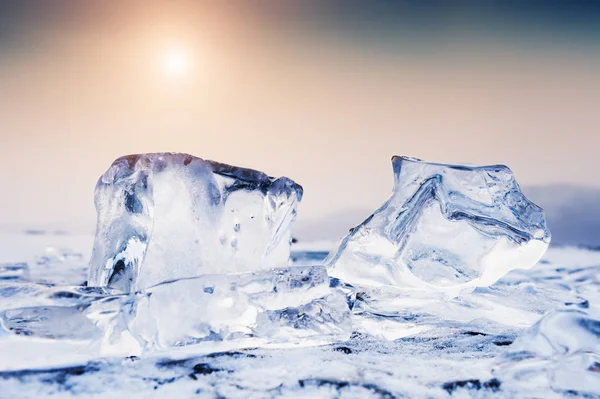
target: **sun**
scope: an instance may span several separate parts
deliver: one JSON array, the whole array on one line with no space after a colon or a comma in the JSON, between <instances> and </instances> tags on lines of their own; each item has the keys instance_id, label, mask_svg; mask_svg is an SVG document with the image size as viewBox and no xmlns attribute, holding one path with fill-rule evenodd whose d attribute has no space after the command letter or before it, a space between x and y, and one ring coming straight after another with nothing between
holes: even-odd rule
<instances>
[{"instance_id":1,"label":"sun","mask_svg":"<svg viewBox=\"0 0 600 399\"><path fill-rule=\"evenodd\" d=\"M163 57L163 67L166 73L173 76L182 75L188 71L190 62L189 55L185 51L179 50L171 50L166 52Z\"/></svg>"}]
</instances>

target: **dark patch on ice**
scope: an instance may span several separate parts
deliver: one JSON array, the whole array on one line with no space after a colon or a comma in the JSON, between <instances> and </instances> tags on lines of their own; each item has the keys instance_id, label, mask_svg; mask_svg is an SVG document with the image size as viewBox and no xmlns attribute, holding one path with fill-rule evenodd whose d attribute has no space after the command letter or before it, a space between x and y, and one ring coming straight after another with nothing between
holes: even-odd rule
<instances>
[{"instance_id":1,"label":"dark patch on ice","mask_svg":"<svg viewBox=\"0 0 600 399\"><path fill-rule=\"evenodd\" d=\"M577 307L583 309L589 309L589 301L587 300L585 300L581 302L565 302L565 305L568 306L572 306Z\"/></svg>"},{"instance_id":2,"label":"dark patch on ice","mask_svg":"<svg viewBox=\"0 0 600 399\"><path fill-rule=\"evenodd\" d=\"M138 214L144 213L143 212L143 206L137 195L134 193L125 192L125 206L127 211L131 213Z\"/></svg>"},{"instance_id":3,"label":"dark patch on ice","mask_svg":"<svg viewBox=\"0 0 600 399\"><path fill-rule=\"evenodd\" d=\"M456 390L460 388L463 388L471 390L481 390L482 388L486 390L490 390L496 392L500 390L501 382L496 378L494 378L482 383L479 379L474 379L455 381L449 382L442 384L442 388L451 394Z\"/></svg>"},{"instance_id":4,"label":"dark patch on ice","mask_svg":"<svg viewBox=\"0 0 600 399\"><path fill-rule=\"evenodd\" d=\"M505 341L494 341L493 344L497 346L507 346L512 344L514 342L512 341L509 340Z\"/></svg>"},{"instance_id":5,"label":"dark patch on ice","mask_svg":"<svg viewBox=\"0 0 600 399\"><path fill-rule=\"evenodd\" d=\"M68 381L70 377L94 373L100 371L100 363L92 362L85 365L52 369L30 369L10 371L4 371L0 372L0 379L8 380L9 379L16 379L22 382L30 377L38 377L40 382L46 384L52 384L65 385Z\"/></svg>"},{"instance_id":6,"label":"dark patch on ice","mask_svg":"<svg viewBox=\"0 0 600 399\"><path fill-rule=\"evenodd\" d=\"M392 393L386 390L384 390L377 386L373 384L363 384L362 387L374 392L380 396L380 398L389 399L394 399L397 397L396 396L392 394Z\"/></svg>"},{"instance_id":7,"label":"dark patch on ice","mask_svg":"<svg viewBox=\"0 0 600 399\"><path fill-rule=\"evenodd\" d=\"M577 247L583 249L596 252L600 251L600 245L577 245Z\"/></svg>"},{"instance_id":8,"label":"dark patch on ice","mask_svg":"<svg viewBox=\"0 0 600 399\"><path fill-rule=\"evenodd\" d=\"M483 387L486 389L496 392L500 390L501 385L501 381L496 378L493 378L483 383Z\"/></svg>"},{"instance_id":9,"label":"dark patch on ice","mask_svg":"<svg viewBox=\"0 0 600 399\"><path fill-rule=\"evenodd\" d=\"M299 385L302 389L307 386L314 386L319 387L326 386L330 386L339 391L340 390L351 387L361 387L370 391L376 394L381 398L388 399L394 399L397 397L390 392L386 390L381 388L374 384L358 384L352 383L345 381L325 379L305 379L297 381Z\"/></svg>"},{"instance_id":10,"label":"dark patch on ice","mask_svg":"<svg viewBox=\"0 0 600 399\"><path fill-rule=\"evenodd\" d=\"M334 351L341 352L345 354L351 354L352 352L353 351L349 348L345 346L341 346L334 348Z\"/></svg>"},{"instance_id":11,"label":"dark patch on ice","mask_svg":"<svg viewBox=\"0 0 600 399\"><path fill-rule=\"evenodd\" d=\"M143 380L146 381L150 381L155 383L153 389L157 391L158 387L163 385L170 384L182 378L181 376L177 377L164 378L152 377L144 377Z\"/></svg>"},{"instance_id":12,"label":"dark patch on ice","mask_svg":"<svg viewBox=\"0 0 600 399\"><path fill-rule=\"evenodd\" d=\"M600 362L594 362L593 364L588 367L588 371L595 372L599 372L600 374Z\"/></svg>"},{"instance_id":13,"label":"dark patch on ice","mask_svg":"<svg viewBox=\"0 0 600 399\"><path fill-rule=\"evenodd\" d=\"M158 361L155 365L159 368L168 368L181 367L185 367L191 362L190 359L179 359L175 360L166 360Z\"/></svg>"},{"instance_id":14,"label":"dark patch on ice","mask_svg":"<svg viewBox=\"0 0 600 399\"><path fill-rule=\"evenodd\" d=\"M114 264L112 273L109 279L108 284L109 286L117 281L120 275L124 275L126 267L124 260L120 259L122 260L119 260Z\"/></svg>"},{"instance_id":15,"label":"dark patch on ice","mask_svg":"<svg viewBox=\"0 0 600 399\"><path fill-rule=\"evenodd\" d=\"M247 358L256 358L257 356L251 353L247 353L236 351L231 351L227 352L220 352L212 353L206 356L208 358L231 357L236 358L246 357Z\"/></svg>"},{"instance_id":16,"label":"dark patch on ice","mask_svg":"<svg viewBox=\"0 0 600 399\"><path fill-rule=\"evenodd\" d=\"M320 386L329 385L334 387L337 389L344 388L342 387L346 387L350 384L349 383L345 381L332 380L320 379L308 379L304 380L299 380L298 383L301 388L303 388L308 385Z\"/></svg>"},{"instance_id":17,"label":"dark patch on ice","mask_svg":"<svg viewBox=\"0 0 600 399\"><path fill-rule=\"evenodd\" d=\"M191 367L191 373L185 375L188 377L197 380L197 375L209 375L218 372L224 371L228 372L232 372L232 371L219 368L215 367L210 364L206 362L200 362L202 363L197 363ZM193 360L191 359L183 359L179 360L168 360L159 362L155 365L160 368L189 368Z\"/></svg>"},{"instance_id":18,"label":"dark patch on ice","mask_svg":"<svg viewBox=\"0 0 600 399\"><path fill-rule=\"evenodd\" d=\"M578 320L578 324L586 330L591 333L598 337L600 337L600 321L595 320L591 319L585 319L581 318L583 319Z\"/></svg>"},{"instance_id":19,"label":"dark patch on ice","mask_svg":"<svg viewBox=\"0 0 600 399\"><path fill-rule=\"evenodd\" d=\"M68 299L79 298L82 296L79 294L67 291L59 291L54 293L48 298L53 299Z\"/></svg>"},{"instance_id":20,"label":"dark patch on ice","mask_svg":"<svg viewBox=\"0 0 600 399\"><path fill-rule=\"evenodd\" d=\"M216 372L223 371L222 369L215 368L210 365L211 364L205 363L199 363L193 366L193 374L196 375L198 374L203 375L208 375Z\"/></svg>"},{"instance_id":21,"label":"dark patch on ice","mask_svg":"<svg viewBox=\"0 0 600 399\"><path fill-rule=\"evenodd\" d=\"M481 384L480 380L476 379L466 380L449 382L442 384L442 388L449 393L453 392L459 388L475 389L477 390L481 389Z\"/></svg>"},{"instance_id":22,"label":"dark patch on ice","mask_svg":"<svg viewBox=\"0 0 600 399\"><path fill-rule=\"evenodd\" d=\"M462 334L473 336L487 336L488 334L486 333L474 331L466 331Z\"/></svg>"}]
</instances>

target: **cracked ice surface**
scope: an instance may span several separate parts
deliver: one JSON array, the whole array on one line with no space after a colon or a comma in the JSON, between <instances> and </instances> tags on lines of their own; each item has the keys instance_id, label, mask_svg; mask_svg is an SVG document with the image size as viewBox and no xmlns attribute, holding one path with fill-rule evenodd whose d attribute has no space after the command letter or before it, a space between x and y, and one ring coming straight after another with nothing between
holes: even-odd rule
<instances>
[{"instance_id":1,"label":"cracked ice surface","mask_svg":"<svg viewBox=\"0 0 600 399\"><path fill-rule=\"evenodd\" d=\"M246 272L286 266L289 259L292 223L296 214L296 207L302 196L302 187L285 177L274 179L258 171L231 166L183 154L158 153L127 156L117 159L96 184L95 199L98 219L95 243L90 265L88 285L117 288L125 292L140 290L165 281L205 274Z\"/></svg>"},{"instance_id":2,"label":"cracked ice surface","mask_svg":"<svg viewBox=\"0 0 600 399\"><path fill-rule=\"evenodd\" d=\"M546 226L542 210L523 195L510 169L502 165L474 167L430 163L408 157L393 157L394 183L393 194L386 203L343 239L339 247L326 261L331 276L350 284L373 286L388 286L413 291L413 295L424 292L448 292L455 295L462 289L489 286L513 269L528 269L537 263L546 250L550 241L550 233Z\"/></svg>"}]
</instances>

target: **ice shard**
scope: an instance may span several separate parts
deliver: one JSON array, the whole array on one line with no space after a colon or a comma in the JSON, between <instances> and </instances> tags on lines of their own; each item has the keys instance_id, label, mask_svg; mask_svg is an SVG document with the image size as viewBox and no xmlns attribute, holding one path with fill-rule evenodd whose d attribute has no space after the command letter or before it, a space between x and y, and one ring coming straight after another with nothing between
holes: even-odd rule
<instances>
[{"instance_id":1,"label":"ice shard","mask_svg":"<svg viewBox=\"0 0 600 399\"><path fill-rule=\"evenodd\" d=\"M139 290L165 281L208 274L248 272L286 266L289 258L292 223L303 192L302 187L285 177L275 179L261 172L205 160L186 154L157 153L127 156L117 159L96 184L95 201L98 217L94 248L90 264L88 285L112 287L127 292Z\"/></svg>"},{"instance_id":2,"label":"ice shard","mask_svg":"<svg viewBox=\"0 0 600 399\"><path fill-rule=\"evenodd\" d=\"M537 323L522 334L509 346L507 350L496 362L495 374L516 384L537 384L561 392L584 396L591 395L595 397L600 394L600 321L598 309L565 308L550 312Z\"/></svg>"},{"instance_id":3,"label":"ice shard","mask_svg":"<svg viewBox=\"0 0 600 399\"><path fill-rule=\"evenodd\" d=\"M313 339L329 341L348 338L351 330L348 309L343 294L329 288L329 280L325 268L320 266L283 268L235 275L210 275L164 283L130 296L127 304L122 304L120 318L144 349L157 349L195 344L237 340L256 340L251 346L260 346L264 343L299 343ZM109 341L113 335L107 335Z\"/></svg>"},{"instance_id":4,"label":"ice shard","mask_svg":"<svg viewBox=\"0 0 600 399\"><path fill-rule=\"evenodd\" d=\"M491 285L512 269L527 269L536 264L549 245L550 233L546 225L542 209L527 199L522 193L510 169L501 165L475 167L430 163L407 157L392 157L395 187L393 193L386 203L343 239L338 249L331 254L325 262L331 276L353 285L390 286L406 291L459 293L461 289Z\"/></svg>"},{"instance_id":5,"label":"ice shard","mask_svg":"<svg viewBox=\"0 0 600 399\"><path fill-rule=\"evenodd\" d=\"M25 292L5 286L7 294L17 299L11 302L20 306L4 310L0 305L0 327L13 334L44 338L88 341L103 354L125 356L155 350L192 345L201 350L203 346L213 350L216 344L226 342L230 348L250 346L312 344L348 339L352 330L349 311L344 295L332 288L324 266L296 266L249 273L210 275L165 282L143 290L127 294L118 294L99 288L85 287L59 288L30 284Z\"/></svg>"}]
</instances>

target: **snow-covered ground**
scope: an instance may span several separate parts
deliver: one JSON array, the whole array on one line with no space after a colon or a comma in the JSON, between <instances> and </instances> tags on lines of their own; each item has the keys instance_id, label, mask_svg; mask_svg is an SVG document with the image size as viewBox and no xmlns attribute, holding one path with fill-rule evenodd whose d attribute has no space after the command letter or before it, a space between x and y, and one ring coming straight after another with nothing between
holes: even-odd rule
<instances>
[{"instance_id":1,"label":"snow-covered ground","mask_svg":"<svg viewBox=\"0 0 600 399\"><path fill-rule=\"evenodd\" d=\"M566 396L599 397L600 366L585 369L569 382L556 377L564 358L553 358L553 368L537 364L529 366L527 378L521 378L511 365L500 362L513 341L546 313L558 308L585 309L599 305L600 252L577 247L551 247L539 264L529 271L514 271L493 286L450 300L427 301L404 303L394 315L356 314L356 329L349 340L328 345L307 347L226 349L206 355L183 356L175 352L139 358L76 358L76 343L16 335L0 330L0 398L35 398L50 395L54 397L185 397L268 398L273 397L318 398L483 397L561 397ZM0 233L0 283L27 279L60 286L82 284L86 277L85 268L91 252L93 237L89 235L44 234ZM333 246L330 242L300 243L293 247L292 259L298 264L317 264ZM0 289L0 300L8 294Z\"/></svg>"}]
</instances>

